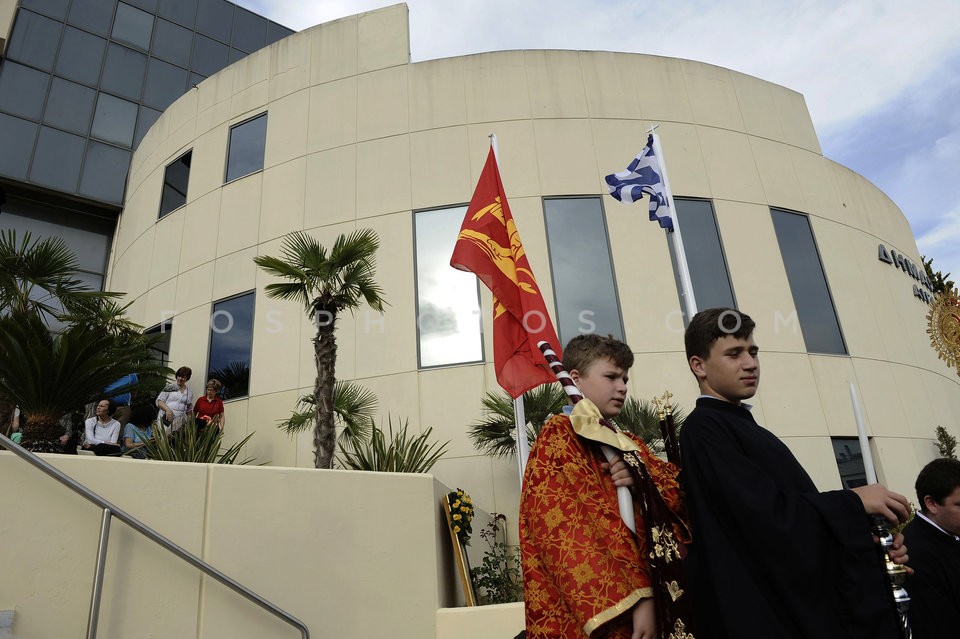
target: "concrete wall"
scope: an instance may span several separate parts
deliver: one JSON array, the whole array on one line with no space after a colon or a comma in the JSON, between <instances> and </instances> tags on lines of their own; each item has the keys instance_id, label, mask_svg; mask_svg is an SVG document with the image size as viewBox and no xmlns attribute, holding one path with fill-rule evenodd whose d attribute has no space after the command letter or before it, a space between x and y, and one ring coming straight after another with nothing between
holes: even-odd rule
<instances>
[{"instance_id":1,"label":"concrete wall","mask_svg":"<svg viewBox=\"0 0 960 639\"><path fill-rule=\"evenodd\" d=\"M314 637L354 638L384 636L435 637L438 609L453 605L457 583L440 497L447 489L430 476L270 467L219 466L49 455L45 459L163 535L305 622ZM69 639L85 637L102 511L8 452L0 454L0 610L15 610L12 632L16 637ZM299 633L114 519L111 529L100 621L100 638L298 638Z\"/></svg>"},{"instance_id":2,"label":"concrete wall","mask_svg":"<svg viewBox=\"0 0 960 639\"><path fill-rule=\"evenodd\" d=\"M956 433L960 419L960 378L936 358L925 336L927 305L912 296L913 279L877 259L879 242L919 264L921 259L907 221L890 199L863 178L823 156L802 95L765 81L701 62L623 53L559 51L505 51L410 64L405 4L335 21L288 37L209 78L163 113L135 153L111 262L108 289L127 292L133 319L148 327L175 313L171 363L205 370L212 301L255 289L256 301L250 397L227 404L230 438L255 431L250 454L278 465L310 466L313 458L309 435L292 440L274 428L313 383L312 327L296 305L267 299L263 288L272 281L253 265L253 256L278 253L284 233L303 229L327 245L340 233L368 226L382 237L377 278L390 305L383 317L363 309L339 322L337 377L356 380L380 396L381 413L408 418L413 428L433 427L436 438L451 441L448 455L434 468L441 482L468 490L480 508L505 513L515 522L520 486L515 460L491 460L476 453L464 432L479 415L482 394L498 388L493 374L490 295L481 291L486 363L417 370L413 211L468 202L486 155L489 132L498 133L502 177L525 248L550 310L553 298L542 204L543 196L604 195L603 175L622 168L640 150L649 125L658 123L674 195L712 200L738 305L757 319L764 374L755 414L794 449L822 488L840 486L829 437L857 434L846 382L857 384L883 476L893 488L909 495L916 471L935 454L932 432L939 423ZM685 363L677 294L664 235L647 222L643 205L622 205L603 198L626 338L637 355L630 392L646 399L670 389L682 406L691 407L698 392ZM848 349L849 356L807 354L795 310L769 211L771 206L801 212L810 219ZM228 126L265 111L269 112L264 171L223 184ZM186 206L156 220L165 166L190 148L193 160Z\"/></svg>"}]
</instances>

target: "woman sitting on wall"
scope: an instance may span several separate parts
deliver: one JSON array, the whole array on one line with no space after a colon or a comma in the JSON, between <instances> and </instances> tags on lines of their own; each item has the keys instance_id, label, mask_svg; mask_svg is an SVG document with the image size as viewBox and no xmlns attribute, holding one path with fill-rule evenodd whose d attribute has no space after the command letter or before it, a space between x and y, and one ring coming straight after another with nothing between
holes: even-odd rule
<instances>
[{"instance_id":1,"label":"woman sitting on wall","mask_svg":"<svg viewBox=\"0 0 960 639\"><path fill-rule=\"evenodd\" d=\"M193 393L186 383L192 377L192 369L183 365L176 372L176 383L168 386L159 394L155 404L160 409L156 417L168 432L174 432L183 428L187 414L193 407Z\"/></svg>"},{"instance_id":2,"label":"woman sitting on wall","mask_svg":"<svg viewBox=\"0 0 960 639\"><path fill-rule=\"evenodd\" d=\"M119 455L121 451L119 441L121 424L110 416L116 407L111 400L105 398L98 401L95 410L95 415L85 421L85 436L82 448L93 451L95 455Z\"/></svg>"},{"instance_id":3,"label":"woman sitting on wall","mask_svg":"<svg viewBox=\"0 0 960 639\"><path fill-rule=\"evenodd\" d=\"M225 425L224 412L224 406L219 394L222 388L222 384L218 379L211 378L207 383L205 390L205 396L199 398L196 403L195 408L196 425L200 428L210 425L216 426L222 431Z\"/></svg>"}]
</instances>

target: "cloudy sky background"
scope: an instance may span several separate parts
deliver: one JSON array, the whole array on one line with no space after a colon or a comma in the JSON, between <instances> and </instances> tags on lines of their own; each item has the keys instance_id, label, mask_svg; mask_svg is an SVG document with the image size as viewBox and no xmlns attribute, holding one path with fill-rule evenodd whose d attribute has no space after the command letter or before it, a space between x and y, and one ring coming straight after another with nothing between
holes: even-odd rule
<instances>
[{"instance_id":1,"label":"cloudy sky background","mask_svg":"<svg viewBox=\"0 0 960 639\"><path fill-rule=\"evenodd\" d=\"M908 217L922 254L934 258L934 267L960 281L960 2L956 0L919 0L909 3L887 0L674 0L409 0L412 61L417 61L505 49L558 49L607 50L663 55L707 62L769 80L804 94L825 155L866 177L894 200ZM301 30L323 22L393 4L392 0L233 0L292 29Z\"/></svg>"}]
</instances>

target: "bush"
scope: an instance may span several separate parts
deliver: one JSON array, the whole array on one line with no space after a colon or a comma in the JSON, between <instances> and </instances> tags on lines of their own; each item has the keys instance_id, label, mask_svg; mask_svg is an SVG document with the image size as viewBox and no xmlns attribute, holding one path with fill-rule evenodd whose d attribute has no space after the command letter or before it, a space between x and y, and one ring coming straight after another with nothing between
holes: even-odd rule
<instances>
[{"instance_id":1,"label":"bush","mask_svg":"<svg viewBox=\"0 0 960 639\"><path fill-rule=\"evenodd\" d=\"M508 547L506 543L505 524L506 518L503 514L492 513L493 520L479 532L480 538L486 542L489 547L485 551L481 566L472 568L469 573L480 605L506 603L524 600L519 547Z\"/></svg>"},{"instance_id":2,"label":"bush","mask_svg":"<svg viewBox=\"0 0 960 639\"><path fill-rule=\"evenodd\" d=\"M222 450L223 431L215 427L198 428L193 415L188 415L183 428L168 434L163 426L153 425L153 438L145 441L141 447L127 451L125 456L138 452L148 459L163 461L176 461L202 463L235 464L245 465L253 462L253 457L236 462L242 448L255 433L251 433L241 440Z\"/></svg>"},{"instance_id":3,"label":"bush","mask_svg":"<svg viewBox=\"0 0 960 639\"><path fill-rule=\"evenodd\" d=\"M357 470L386 472L427 473L445 452L449 441L441 444L429 441L433 428L428 428L422 433L414 437L407 433L408 424L406 420L395 434L392 428L392 418L388 417L388 435L370 419L370 427L371 435L369 440L359 441L354 438L347 441L342 452L337 459L343 468Z\"/></svg>"}]
</instances>

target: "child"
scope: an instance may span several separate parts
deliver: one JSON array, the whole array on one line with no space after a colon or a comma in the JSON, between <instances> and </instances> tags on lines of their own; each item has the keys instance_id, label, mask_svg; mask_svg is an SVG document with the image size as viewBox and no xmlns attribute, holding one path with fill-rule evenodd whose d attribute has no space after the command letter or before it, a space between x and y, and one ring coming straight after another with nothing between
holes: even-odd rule
<instances>
[{"instance_id":1,"label":"child","mask_svg":"<svg viewBox=\"0 0 960 639\"><path fill-rule=\"evenodd\" d=\"M870 531L868 514L879 514L894 522L907 519L908 500L876 484L848 490L820 492L788 448L754 420L745 401L757 392L760 368L752 318L729 308L714 308L696 314L684 334L689 367L698 381L701 397L681 428L682 483L695 539L684 563L692 585L699 639L789 638L844 639L894 639L899 636L892 599ZM897 563L906 562L906 551L898 534L892 556Z\"/></svg>"},{"instance_id":2,"label":"child","mask_svg":"<svg viewBox=\"0 0 960 639\"><path fill-rule=\"evenodd\" d=\"M599 418L613 419L620 413L627 395L628 370L635 358L627 345L613 338L590 334L573 338L564 350L563 363L585 398L567 414L550 417L537 437L525 470L519 520L526 612L526 634L527 638L612 637L655 639L657 630L651 577L648 570L646 532L636 496L634 502L637 538L621 519L613 476L623 463L607 464L596 439L615 434L599 424ZM623 433L633 442L668 506L679 521L680 503L676 467L655 457L637 437Z\"/></svg>"}]
</instances>

